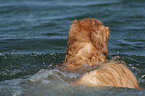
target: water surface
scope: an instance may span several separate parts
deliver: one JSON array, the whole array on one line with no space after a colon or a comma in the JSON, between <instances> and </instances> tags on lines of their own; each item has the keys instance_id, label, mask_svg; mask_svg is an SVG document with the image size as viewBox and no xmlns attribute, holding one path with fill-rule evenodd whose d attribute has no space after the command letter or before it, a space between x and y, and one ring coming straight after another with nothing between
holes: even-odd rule
<instances>
[{"instance_id":1,"label":"water surface","mask_svg":"<svg viewBox=\"0 0 145 96\"><path fill-rule=\"evenodd\" d=\"M67 45L67 37L69 30L71 24L74 19L95 18L103 22L105 26L110 26L111 35L108 44L109 52L108 59L109 59L115 56L120 56L120 60L124 60L126 64L131 70L135 75L139 81L141 87L145 88L145 22L145 0L1 0L0 3L0 69L0 95L5 96L71 96L78 95L89 96L104 96L108 95L121 96L123 95L128 96L144 96L145 91L133 89L123 88L104 87L102 88L97 87L79 86L71 86L69 83L70 78L79 76L75 73L71 73L63 72L55 68L49 69L48 66L53 63L62 64L64 58Z\"/></svg>"}]
</instances>

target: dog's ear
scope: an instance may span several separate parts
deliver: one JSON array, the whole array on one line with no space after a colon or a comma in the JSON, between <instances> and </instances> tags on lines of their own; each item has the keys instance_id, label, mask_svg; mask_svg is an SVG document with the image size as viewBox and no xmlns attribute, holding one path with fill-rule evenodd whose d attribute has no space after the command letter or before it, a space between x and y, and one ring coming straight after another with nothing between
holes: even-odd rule
<instances>
[{"instance_id":1,"label":"dog's ear","mask_svg":"<svg viewBox=\"0 0 145 96\"><path fill-rule=\"evenodd\" d=\"M105 41L104 40L103 45L102 52L108 54L109 54L107 46L108 38L109 40L108 36L110 31L109 28L110 27L105 27L104 39Z\"/></svg>"},{"instance_id":2,"label":"dog's ear","mask_svg":"<svg viewBox=\"0 0 145 96\"><path fill-rule=\"evenodd\" d=\"M101 44L98 33L97 33L94 31L93 30L90 34L90 37L92 42L97 49L97 50L102 51L102 47L103 47Z\"/></svg>"},{"instance_id":3,"label":"dog's ear","mask_svg":"<svg viewBox=\"0 0 145 96\"><path fill-rule=\"evenodd\" d=\"M109 32L109 27L105 27L100 21L97 21L97 24L95 30L90 33L91 40L93 44L94 44L97 49L103 53L109 54L108 53L107 43L109 38L108 37L110 30Z\"/></svg>"},{"instance_id":4,"label":"dog's ear","mask_svg":"<svg viewBox=\"0 0 145 96\"><path fill-rule=\"evenodd\" d=\"M79 23L80 22L75 19L70 27L68 37L68 45L74 41L76 34L76 33L79 28L78 27Z\"/></svg>"}]
</instances>

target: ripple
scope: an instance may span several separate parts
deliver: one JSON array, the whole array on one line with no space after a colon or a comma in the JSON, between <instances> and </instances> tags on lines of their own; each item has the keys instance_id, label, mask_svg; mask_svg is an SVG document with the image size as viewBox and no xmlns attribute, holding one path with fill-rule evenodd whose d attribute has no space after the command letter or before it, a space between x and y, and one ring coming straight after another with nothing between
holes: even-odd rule
<instances>
[{"instance_id":1,"label":"ripple","mask_svg":"<svg viewBox=\"0 0 145 96\"><path fill-rule=\"evenodd\" d=\"M78 95L84 95L88 94L93 96L97 94L101 96L112 95L144 95L144 91L132 90L133 89L115 88L110 87L104 88L93 87L83 86L73 86L69 85L69 83L65 81L65 76L71 77L75 76L76 78L77 74L58 71L54 72L53 68L49 70L47 69L49 65L53 63L62 64L65 54L67 43L67 35L71 24L74 19L95 18L103 22L105 26L109 26L111 31L111 36L108 43L109 51L110 55L110 59L114 56L120 56L120 60L124 60L126 64L133 72L139 81L140 85L144 86L144 78L145 50L145 38L144 31L145 27L144 16L145 18L144 11L145 11L144 7L145 3L144 0L140 0L140 2L137 0L103 0L99 1L93 0L32 0L0 0L0 34L0 82L0 95L5 95L9 96L14 95L21 95L25 96L34 95L67 95L71 96ZM30 78L35 81L31 82L32 81L27 79ZM39 75L40 79L35 79ZM44 78L46 74L48 77ZM40 74L36 76L35 74ZM44 69L45 71L41 70Z\"/></svg>"}]
</instances>

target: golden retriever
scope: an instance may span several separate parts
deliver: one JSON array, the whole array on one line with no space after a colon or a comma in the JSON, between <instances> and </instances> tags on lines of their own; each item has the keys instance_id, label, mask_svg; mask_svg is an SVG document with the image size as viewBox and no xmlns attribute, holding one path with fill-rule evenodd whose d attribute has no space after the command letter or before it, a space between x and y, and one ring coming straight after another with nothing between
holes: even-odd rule
<instances>
[{"instance_id":1,"label":"golden retriever","mask_svg":"<svg viewBox=\"0 0 145 96\"><path fill-rule=\"evenodd\" d=\"M133 73L123 64L118 63L121 61L112 61L108 62L106 58L106 54L108 54L108 50L107 45L109 33L109 27L105 27L100 21L94 18L85 18L87 19L79 20L80 21L74 20L72 26L71 24L70 31L68 37L68 46L66 52L65 59L63 63L63 66L64 70L74 71L81 71L82 68L86 66L83 65L87 65L91 67L91 66L100 65L100 66L97 70L97 67L95 70L85 73L84 75L74 82L70 83L76 85L99 86L97 87L106 86L123 87L132 88L141 89L138 84L138 82Z\"/></svg>"}]
</instances>

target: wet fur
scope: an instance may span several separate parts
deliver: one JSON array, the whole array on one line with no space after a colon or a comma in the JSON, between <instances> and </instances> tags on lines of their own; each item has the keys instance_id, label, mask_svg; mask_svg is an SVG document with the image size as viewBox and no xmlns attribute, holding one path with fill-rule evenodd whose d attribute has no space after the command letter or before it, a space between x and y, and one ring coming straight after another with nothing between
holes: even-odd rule
<instances>
[{"instance_id":1,"label":"wet fur","mask_svg":"<svg viewBox=\"0 0 145 96\"><path fill-rule=\"evenodd\" d=\"M109 31L109 27L105 27L99 20L92 18L85 18L87 19L79 20L80 21L74 20L72 26L71 24L70 31L68 37L68 42L67 53L65 57L65 61L64 61L63 65L65 65L66 70L76 71L80 70L78 68L78 66L83 66L81 65L88 64L89 66L96 65L97 65L98 62L102 62L105 63L106 61L106 57L104 53L108 53L107 43L109 38L108 39Z\"/></svg>"},{"instance_id":2,"label":"wet fur","mask_svg":"<svg viewBox=\"0 0 145 96\"><path fill-rule=\"evenodd\" d=\"M101 65L97 70L97 68L93 71L85 73L84 75L74 82L73 82L70 84L77 85L97 86L100 87L106 86L123 87L132 88L141 89L138 84L138 82L134 75L124 64L119 64L118 62L120 61L114 62L116 61L111 61L107 63L106 57L105 54L108 54L108 50L107 46L109 31L109 27L105 27L99 20L92 18L85 18L87 19L79 20L80 21L74 20L72 26L71 24L70 31L68 37L68 46L66 52L65 59L63 65L63 69L76 72L74 71L79 71L85 66L83 65L94 66L100 64L101 61Z\"/></svg>"},{"instance_id":3,"label":"wet fur","mask_svg":"<svg viewBox=\"0 0 145 96\"><path fill-rule=\"evenodd\" d=\"M80 85L95 86L102 87L106 86L123 87L132 88L139 89L143 89L139 87L138 82L133 73L123 64L118 64L118 62L112 62L105 64L101 65L101 67L99 67L99 69L86 73L80 78L74 82L71 83L75 85Z\"/></svg>"}]
</instances>

